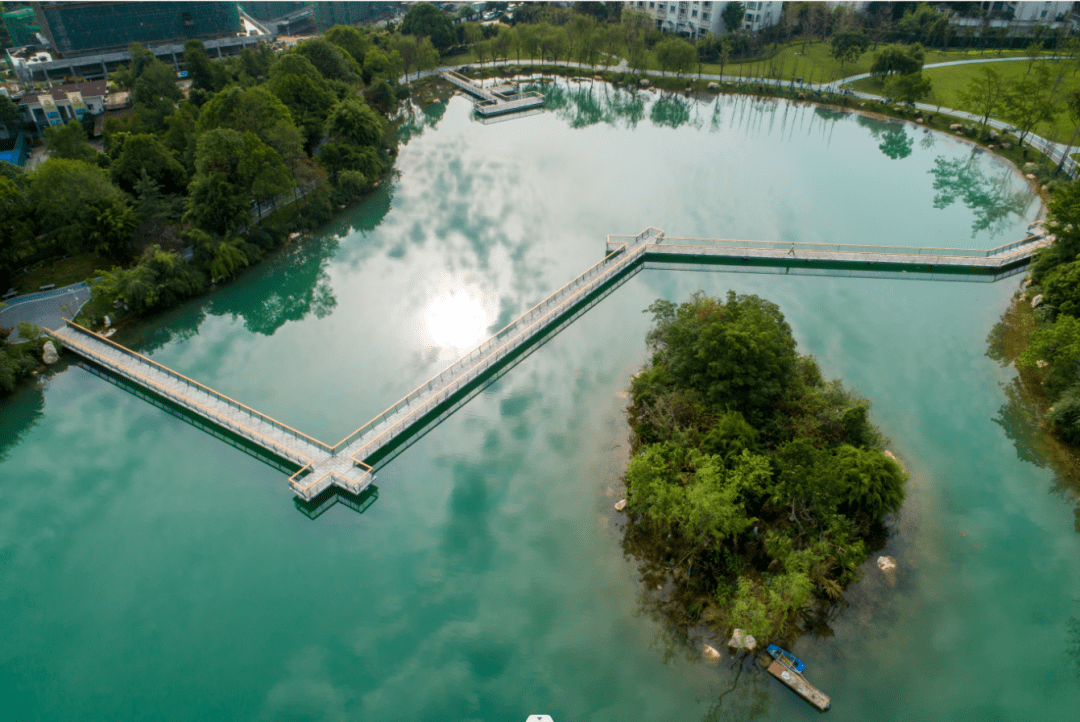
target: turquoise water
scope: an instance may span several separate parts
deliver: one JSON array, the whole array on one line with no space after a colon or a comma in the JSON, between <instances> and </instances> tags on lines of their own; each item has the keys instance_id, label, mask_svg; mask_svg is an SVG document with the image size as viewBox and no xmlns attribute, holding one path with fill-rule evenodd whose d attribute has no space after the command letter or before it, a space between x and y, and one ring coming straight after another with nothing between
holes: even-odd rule
<instances>
[{"instance_id":1,"label":"turquoise water","mask_svg":"<svg viewBox=\"0 0 1080 722\"><path fill-rule=\"evenodd\" d=\"M793 651L808 663L807 677L834 698L831 719L1069 719L1080 706L1080 669L1068 622L1080 617L1080 543L1072 500L1047 469L1022 460L998 420L1012 372L986 358L986 338L1019 282L990 284L647 270L635 277L378 473L379 499L361 515L338 505L313 522L295 509L283 474L73 365L0 405L0 717L14 719L516 720L540 711L558 720L811 719L817 714L771 678L726 653L719 667L671 640L620 547L619 475L627 448L622 392L645 358L646 307L658 297L681 300L693 291L758 293L780 304L802 349L874 401L873 415L912 474L910 496L886 549L900 565L893 587L870 561L828 638L803 638ZM730 98L713 103L635 101L600 85L583 85L545 114L492 125L476 123L460 97L419 117L391 184L320 231L210 295L118 337L172 367L325 441L338 440L507 321L601 258L606 233L633 234L652 224L674 235L981 248L1017 240L1039 207L1014 172L951 138L803 106ZM938 158L952 170L935 191Z\"/></svg>"}]
</instances>

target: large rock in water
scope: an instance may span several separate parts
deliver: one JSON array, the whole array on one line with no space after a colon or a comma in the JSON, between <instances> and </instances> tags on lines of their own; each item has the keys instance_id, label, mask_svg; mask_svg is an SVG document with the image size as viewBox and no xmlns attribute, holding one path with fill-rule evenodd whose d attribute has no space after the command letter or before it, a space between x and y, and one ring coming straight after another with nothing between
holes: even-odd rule
<instances>
[{"instance_id":1,"label":"large rock in water","mask_svg":"<svg viewBox=\"0 0 1080 722\"><path fill-rule=\"evenodd\" d=\"M56 363L59 359L57 351L52 341L50 340L43 345L43 363L48 365Z\"/></svg>"},{"instance_id":2,"label":"large rock in water","mask_svg":"<svg viewBox=\"0 0 1080 722\"><path fill-rule=\"evenodd\" d=\"M706 663L714 665L719 664L722 654L717 650L706 643L703 647L703 658Z\"/></svg>"},{"instance_id":3,"label":"large rock in water","mask_svg":"<svg viewBox=\"0 0 1080 722\"><path fill-rule=\"evenodd\" d=\"M728 641L728 646L735 649L747 649L753 651L756 647L756 640L752 635L744 633L741 629L734 629L732 638Z\"/></svg>"},{"instance_id":4,"label":"large rock in water","mask_svg":"<svg viewBox=\"0 0 1080 722\"><path fill-rule=\"evenodd\" d=\"M895 587L897 579L897 564L895 559L890 556L880 556L877 560L877 564L884 574L886 580L890 587Z\"/></svg>"}]
</instances>

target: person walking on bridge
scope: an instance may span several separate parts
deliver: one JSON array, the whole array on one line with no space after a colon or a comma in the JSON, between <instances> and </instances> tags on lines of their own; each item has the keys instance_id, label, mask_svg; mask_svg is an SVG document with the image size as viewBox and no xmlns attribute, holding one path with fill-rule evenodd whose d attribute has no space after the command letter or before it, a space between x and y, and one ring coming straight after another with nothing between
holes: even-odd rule
<instances>
[{"instance_id":1,"label":"person walking on bridge","mask_svg":"<svg viewBox=\"0 0 1080 722\"><path fill-rule=\"evenodd\" d=\"M792 242L791 248L789 251L787 255L789 255L794 258L795 256L795 242Z\"/></svg>"}]
</instances>

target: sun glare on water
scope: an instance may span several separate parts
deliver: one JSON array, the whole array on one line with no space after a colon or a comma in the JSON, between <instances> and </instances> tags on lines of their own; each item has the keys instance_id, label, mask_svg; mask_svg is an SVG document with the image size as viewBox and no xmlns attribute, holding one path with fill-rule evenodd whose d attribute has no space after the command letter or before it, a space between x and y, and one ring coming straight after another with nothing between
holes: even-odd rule
<instances>
[{"instance_id":1,"label":"sun glare on water","mask_svg":"<svg viewBox=\"0 0 1080 722\"><path fill-rule=\"evenodd\" d=\"M443 293L432 300L424 312L424 335L429 343L438 348L462 351L479 345L487 336L491 320L483 299L479 294L471 294L466 289Z\"/></svg>"}]
</instances>

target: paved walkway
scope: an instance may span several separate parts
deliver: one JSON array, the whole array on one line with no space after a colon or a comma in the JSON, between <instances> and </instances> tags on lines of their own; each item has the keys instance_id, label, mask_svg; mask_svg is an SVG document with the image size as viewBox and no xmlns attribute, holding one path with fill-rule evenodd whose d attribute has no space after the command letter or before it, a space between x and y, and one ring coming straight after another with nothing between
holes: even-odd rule
<instances>
[{"instance_id":1,"label":"paved walkway","mask_svg":"<svg viewBox=\"0 0 1080 722\"><path fill-rule=\"evenodd\" d=\"M63 326L65 318L73 318L90 297L90 291L84 282L48 292L13 298L0 311L0 327L16 329L19 323L25 321L47 329L54 330ZM23 340L15 329L9 338L11 342L19 342Z\"/></svg>"}]
</instances>

